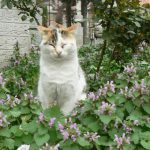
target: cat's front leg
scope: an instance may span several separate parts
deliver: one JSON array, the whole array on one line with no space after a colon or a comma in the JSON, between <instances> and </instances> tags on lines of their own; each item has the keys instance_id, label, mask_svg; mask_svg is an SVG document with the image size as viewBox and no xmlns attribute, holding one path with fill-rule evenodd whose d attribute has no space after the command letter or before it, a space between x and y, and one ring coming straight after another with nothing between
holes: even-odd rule
<instances>
[{"instance_id":1,"label":"cat's front leg","mask_svg":"<svg viewBox=\"0 0 150 150\"><path fill-rule=\"evenodd\" d=\"M66 115L69 115L76 106L77 100L71 100L67 101L64 103L65 104L60 107L62 112Z\"/></svg>"},{"instance_id":2,"label":"cat's front leg","mask_svg":"<svg viewBox=\"0 0 150 150\"><path fill-rule=\"evenodd\" d=\"M39 99L41 103L43 109L46 109L52 106L57 102L56 99L56 86L54 84L46 83L39 81L38 89L38 93Z\"/></svg>"}]
</instances>

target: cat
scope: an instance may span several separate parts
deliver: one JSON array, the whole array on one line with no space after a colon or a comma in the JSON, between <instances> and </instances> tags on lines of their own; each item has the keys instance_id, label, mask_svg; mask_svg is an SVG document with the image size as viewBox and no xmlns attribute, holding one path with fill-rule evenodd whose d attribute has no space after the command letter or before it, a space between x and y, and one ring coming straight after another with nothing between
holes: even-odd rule
<instances>
[{"instance_id":1,"label":"cat","mask_svg":"<svg viewBox=\"0 0 150 150\"><path fill-rule=\"evenodd\" d=\"M78 56L77 47L76 43L75 32L78 26L79 25L75 24L69 27L65 27L62 25L57 24L54 28L48 28L41 26L37 27L42 37L42 41L40 45L40 73L38 85L38 91L39 99L44 109L49 108L52 104L56 102L60 107L61 111L65 114L70 114L71 112L74 108L79 100L84 100L86 97L85 89L86 85L86 81L85 78L84 73L80 66Z\"/></svg>"}]
</instances>

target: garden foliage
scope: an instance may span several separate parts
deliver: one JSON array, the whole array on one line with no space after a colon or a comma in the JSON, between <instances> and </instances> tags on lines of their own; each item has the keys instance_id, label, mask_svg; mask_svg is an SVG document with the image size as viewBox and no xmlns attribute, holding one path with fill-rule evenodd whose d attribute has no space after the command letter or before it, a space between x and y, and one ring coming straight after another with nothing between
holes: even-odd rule
<instances>
[{"instance_id":1,"label":"garden foliage","mask_svg":"<svg viewBox=\"0 0 150 150\"><path fill-rule=\"evenodd\" d=\"M38 60L39 56L37 49L32 49L29 55L21 56L17 45L15 48L14 57L11 61L11 65L3 69L0 76L0 149L7 150L15 149L23 144L29 144L31 150L36 150L40 149L43 150L56 149L68 150L72 149L77 150L96 150L110 150L121 149L126 150L130 149L132 150L136 149L139 150L150 149L150 102L150 66L148 62L141 60L141 56L135 59L130 64L126 65L122 69L118 67L112 68L117 71L114 78L111 70L109 75L105 74L102 76L102 80L95 86L96 81L91 82L90 89L94 86L95 92L88 92L88 98L84 101L79 102L73 112L68 116L64 116L57 105L45 110L42 109L40 104L37 99L36 87L37 87L39 64ZM91 54L88 61L83 61L82 54L83 53L82 49L90 50L88 47L85 47L80 50L81 63L87 75L87 79L88 81L92 80L91 76L94 71L92 70L95 63ZM95 52L95 48L91 48L91 51Z\"/></svg>"}]
</instances>

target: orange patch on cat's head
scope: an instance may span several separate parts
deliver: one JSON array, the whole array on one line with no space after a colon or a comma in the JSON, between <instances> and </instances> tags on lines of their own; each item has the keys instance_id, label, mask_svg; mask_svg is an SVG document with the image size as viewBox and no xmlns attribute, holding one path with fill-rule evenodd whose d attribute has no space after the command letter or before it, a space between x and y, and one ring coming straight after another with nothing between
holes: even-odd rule
<instances>
[{"instance_id":1,"label":"orange patch on cat's head","mask_svg":"<svg viewBox=\"0 0 150 150\"><path fill-rule=\"evenodd\" d=\"M51 36L52 35L51 30L50 28L47 28L43 26L38 26L37 30L38 28L38 30L41 34L43 39L47 41Z\"/></svg>"},{"instance_id":2,"label":"orange patch on cat's head","mask_svg":"<svg viewBox=\"0 0 150 150\"><path fill-rule=\"evenodd\" d=\"M79 26L78 22L77 24L74 24L69 27L65 27L65 26L54 21L52 21L52 25L53 25L58 28L59 28L63 31L70 33L74 33Z\"/></svg>"},{"instance_id":3,"label":"orange patch on cat's head","mask_svg":"<svg viewBox=\"0 0 150 150\"><path fill-rule=\"evenodd\" d=\"M77 29L79 26L79 24L74 24L71 26L66 28L65 30L70 33L74 33Z\"/></svg>"}]
</instances>

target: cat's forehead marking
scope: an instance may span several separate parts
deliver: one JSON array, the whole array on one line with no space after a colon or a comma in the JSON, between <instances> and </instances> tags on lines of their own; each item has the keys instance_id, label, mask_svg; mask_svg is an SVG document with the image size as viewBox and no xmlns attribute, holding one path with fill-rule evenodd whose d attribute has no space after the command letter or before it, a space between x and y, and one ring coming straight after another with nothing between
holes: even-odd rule
<instances>
[{"instance_id":1,"label":"cat's forehead marking","mask_svg":"<svg viewBox=\"0 0 150 150\"><path fill-rule=\"evenodd\" d=\"M54 29L50 32L52 32L52 40L57 41L58 39L57 29Z\"/></svg>"}]
</instances>

